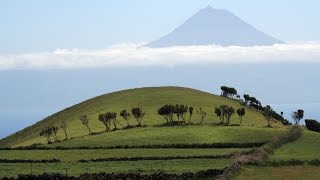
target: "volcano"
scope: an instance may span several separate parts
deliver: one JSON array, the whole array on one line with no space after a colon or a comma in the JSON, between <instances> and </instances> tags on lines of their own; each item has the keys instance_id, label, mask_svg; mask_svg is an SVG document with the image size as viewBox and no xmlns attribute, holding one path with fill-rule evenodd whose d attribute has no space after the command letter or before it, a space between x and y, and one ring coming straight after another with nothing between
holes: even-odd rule
<instances>
[{"instance_id":1,"label":"volcano","mask_svg":"<svg viewBox=\"0 0 320 180\"><path fill-rule=\"evenodd\" d=\"M226 10L215 9L209 6L203 9L202 9L176 29L174 31L163 37L146 45L148 47L157 48L177 46L211 45L230 46L267 46L275 44L280 44L285 42L272 37L263 32L258 30L238 17L232 13Z\"/></svg>"}]
</instances>

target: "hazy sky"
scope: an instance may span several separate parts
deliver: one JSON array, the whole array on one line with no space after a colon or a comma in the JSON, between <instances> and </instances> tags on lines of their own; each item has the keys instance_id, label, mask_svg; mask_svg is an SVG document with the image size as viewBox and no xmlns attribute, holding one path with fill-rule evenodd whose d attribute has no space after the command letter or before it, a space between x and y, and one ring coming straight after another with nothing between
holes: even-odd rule
<instances>
[{"instance_id":1,"label":"hazy sky","mask_svg":"<svg viewBox=\"0 0 320 180\"><path fill-rule=\"evenodd\" d=\"M33 52L48 50L53 50L57 48L73 48L96 49L104 48L114 44L129 42L148 42L156 39L166 34L174 29L199 10L209 5L215 8L226 9L232 12L244 20L261 30L277 38L288 42L297 41L320 41L320 13L319 9L320 5L320 0L309 0L305 1L297 0L240 0L165 0L158 1L142 0L137 1L121 0L114 1L108 0L96 0L94 1L82 0L55 1L51 0L30 0L26 1L14 0L1 0L0 5L0 53Z\"/></svg>"},{"instance_id":2,"label":"hazy sky","mask_svg":"<svg viewBox=\"0 0 320 180\"><path fill-rule=\"evenodd\" d=\"M220 85L234 86L243 93L253 94L265 103L272 104L278 111L283 110L287 116L294 110L301 108L305 109L307 118L319 118L320 97L319 93L320 63L320 0L166 0L157 1L145 0L27 0L0 0L0 121L5 121L5 126L0 126L0 138L32 124L57 111L97 95L123 89L147 86L185 86L219 94ZM142 42L149 42L167 34L201 9L208 5L220 9L227 9L258 29L278 39L289 42L289 44L259 47L237 47L197 46L156 49L140 48Z\"/></svg>"}]
</instances>

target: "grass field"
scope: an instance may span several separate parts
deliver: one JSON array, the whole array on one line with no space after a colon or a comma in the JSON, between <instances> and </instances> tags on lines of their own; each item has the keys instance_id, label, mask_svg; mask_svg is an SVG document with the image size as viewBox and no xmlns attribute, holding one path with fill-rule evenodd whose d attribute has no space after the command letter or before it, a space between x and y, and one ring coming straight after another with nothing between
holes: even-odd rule
<instances>
[{"instance_id":1,"label":"grass field","mask_svg":"<svg viewBox=\"0 0 320 180\"><path fill-rule=\"evenodd\" d=\"M229 159L200 159L202 160L194 159L190 160L177 160L155 161L147 161L125 162L113 162L91 163L78 163L72 162L64 163L42 164L32 164L33 174L52 173L58 173L65 174L67 167L68 169L68 175L78 176L87 172L94 173L105 172L109 173L130 172L151 173L156 172L163 171L171 173L181 174L184 172L195 172L203 170L214 169L222 169L230 164L233 161ZM0 177L14 177L19 174L29 174L31 171L31 164L23 164L19 163L15 164L0 164Z\"/></svg>"},{"instance_id":2,"label":"grass field","mask_svg":"<svg viewBox=\"0 0 320 180\"><path fill-rule=\"evenodd\" d=\"M70 137L80 137L85 136L88 132L86 128L80 123L79 117L85 114L90 115L90 126L93 132L100 132L104 131L104 127L102 123L98 121L98 114L110 111L114 111L119 113L122 109L130 110L132 107L137 106L142 107L146 114L142 124L150 126L157 125L164 123L165 121L161 116L157 115L158 108L165 104L185 104L193 106L196 110L201 107L208 114L204 121L205 124L217 123L219 121L218 117L213 114L213 109L223 104L232 106L236 109L241 106L238 101L229 99L193 89L174 87L159 87L155 88L144 88L127 90L108 94L94 98L66 109L51 116L39 122L0 141L0 147L9 147L24 146L39 143L45 143L45 139L39 136L39 132L46 127L54 125L58 125L63 121L68 122L68 131ZM247 112L243 119L243 123L244 127L265 127L267 123L262 114L245 106ZM136 132L141 130L128 130L126 134L120 132L115 132L116 135L111 134L98 136L107 139L111 138L111 143L115 144L114 139L121 138L115 136L117 135L123 135L129 137L137 135ZM191 139L195 133L187 130L185 133L181 132L177 135L184 137L188 138L192 141L205 141L202 135L198 135L195 139ZM157 131L156 136L160 133L162 137L169 137L171 132L167 132L166 129L158 128L151 131ZM231 119L231 124L237 124L240 122L236 114ZM200 123L199 117L195 112L191 122ZM153 139L148 137L151 133L146 134L142 141L148 140ZM132 137L129 141L141 141L140 137L136 140ZM60 139L64 138L62 131L58 135ZM131 118L130 124L134 125L137 123ZM282 127L281 123L275 123L274 126ZM120 117L118 117L122 124L126 124ZM179 141L179 137L173 135L173 137ZM196 132L198 133L207 132L206 130ZM109 139L103 142L109 143ZM235 140L241 138L234 137ZM147 133L148 129L143 130Z\"/></svg>"},{"instance_id":3,"label":"grass field","mask_svg":"<svg viewBox=\"0 0 320 180\"><path fill-rule=\"evenodd\" d=\"M241 172L233 179L235 180L319 180L320 178L320 167L304 166L295 166L291 167L248 167L242 168Z\"/></svg>"},{"instance_id":4,"label":"grass field","mask_svg":"<svg viewBox=\"0 0 320 180\"><path fill-rule=\"evenodd\" d=\"M104 146L127 145L135 145L158 144L180 144L187 143L185 144L198 143L207 143L230 142L234 143L257 142L265 142L278 135L287 132L287 128L272 128L274 129L266 128L242 127L227 127L202 125L197 125L193 126L187 126L183 127L179 126L171 127L156 127L136 128L127 130L123 130L91 136L85 136L85 137L48 145L45 145L50 147L57 146L68 147L91 146Z\"/></svg>"},{"instance_id":5,"label":"grass field","mask_svg":"<svg viewBox=\"0 0 320 180\"><path fill-rule=\"evenodd\" d=\"M276 150L274 154L269 158L272 160L287 160L292 159L303 160L307 160L320 159L320 133L304 130L302 136L296 141L292 143L283 145L282 147Z\"/></svg>"},{"instance_id":6,"label":"grass field","mask_svg":"<svg viewBox=\"0 0 320 180\"><path fill-rule=\"evenodd\" d=\"M49 159L58 159L64 162L75 162L81 159L87 159L110 158L135 157L157 157L190 156L197 156L220 155L226 155L230 154L234 152L239 152L248 151L251 149L245 148L238 148L206 149L184 149L166 148L164 149L113 149L81 150L20 150L0 151L0 159L11 159L9 160L18 159L30 159L34 160Z\"/></svg>"}]
</instances>

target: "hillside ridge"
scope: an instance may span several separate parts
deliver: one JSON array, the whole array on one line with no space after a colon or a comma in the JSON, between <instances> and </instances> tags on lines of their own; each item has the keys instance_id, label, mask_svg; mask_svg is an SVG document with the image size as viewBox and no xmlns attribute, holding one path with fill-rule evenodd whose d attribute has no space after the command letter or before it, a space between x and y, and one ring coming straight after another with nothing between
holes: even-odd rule
<instances>
[{"instance_id":1,"label":"hillside ridge","mask_svg":"<svg viewBox=\"0 0 320 180\"><path fill-rule=\"evenodd\" d=\"M98 121L98 115L107 111L114 111L118 113L123 109L129 109L135 106L139 106L146 111L146 116L144 121L144 125L152 126L158 124L164 123L163 118L157 114L157 109L164 104L185 104L193 106L197 109L201 107L208 113L207 122L204 123L210 123L218 121L218 117L215 117L212 111L214 108L224 104L231 105L237 108L241 107L239 101L223 97L199 90L185 87L173 86L161 86L159 87L151 87L135 88L118 91L105 94L94 97L55 113L36 123L1 140L0 141L0 147L9 146L23 146L40 143L44 143L42 138L39 136L39 132L46 127L59 124L63 121L67 121L69 123L70 133L73 137L77 137L85 135L85 131L79 120L80 115L88 114L91 118L91 125L95 132L99 132L103 131L103 124ZM245 118L245 125L251 125L262 126L264 118L260 113L252 109L248 109L248 117L252 118L251 122ZM237 118L235 114L231 121L236 122L238 118ZM198 121L196 113L194 118ZM135 124L134 119L130 123Z\"/></svg>"}]
</instances>

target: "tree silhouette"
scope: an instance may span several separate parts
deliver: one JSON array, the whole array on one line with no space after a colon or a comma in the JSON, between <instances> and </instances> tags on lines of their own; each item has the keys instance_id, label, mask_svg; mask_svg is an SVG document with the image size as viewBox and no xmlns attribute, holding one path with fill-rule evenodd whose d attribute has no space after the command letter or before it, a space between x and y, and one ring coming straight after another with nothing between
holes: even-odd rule
<instances>
[{"instance_id":1,"label":"tree silhouette","mask_svg":"<svg viewBox=\"0 0 320 180\"><path fill-rule=\"evenodd\" d=\"M67 131L68 125L66 121L63 121L60 126L60 127L63 131L65 135L65 140L69 139L68 138L68 134Z\"/></svg>"},{"instance_id":2,"label":"tree silhouette","mask_svg":"<svg viewBox=\"0 0 320 180\"><path fill-rule=\"evenodd\" d=\"M89 122L90 120L89 116L85 115L84 115L80 117L80 120L83 125L86 126L89 132L89 134L91 134L91 130L89 126Z\"/></svg>"},{"instance_id":3,"label":"tree silhouette","mask_svg":"<svg viewBox=\"0 0 320 180\"><path fill-rule=\"evenodd\" d=\"M175 106L171 105L166 105L162 106L162 107L158 109L158 114L162 116L163 116L163 117L167 122L167 124L173 122L173 115L175 111Z\"/></svg>"},{"instance_id":4,"label":"tree silhouette","mask_svg":"<svg viewBox=\"0 0 320 180\"><path fill-rule=\"evenodd\" d=\"M295 124L299 124L299 122L303 119L304 115L304 110L300 109L292 113L292 115L291 115L293 119L295 122Z\"/></svg>"},{"instance_id":5,"label":"tree silhouette","mask_svg":"<svg viewBox=\"0 0 320 180\"><path fill-rule=\"evenodd\" d=\"M135 107L131 109L132 114L138 123L138 126L141 126L142 124L142 120L145 115L145 111L144 113L142 109L138 107Z\"/></svg>"},{"instance_id":6,"label":"tree silhouette","mask_svg":"<svg viewBox=\"0 0 320 180\"><path fill-rule=\"evenodd\" d=\"M47 129L43 129L39 134L41 134L39 135L45 137L47 141L48 144L51 144L52 142L51 137L52 133L53 133L51 128L45 128Z\"/></svg>"},{"instance_id":7,"label":"tree silhouette","mask_svg":"<svg viewBox=\"0 0 320 180\"><path fill-rule=\"evenodd\" d=\"M237 113L239 117L240 121L240 126L242 126L242 119L245 114L246 113L245 108L239 108L238 110L237 108Z\"/></svg>"},{"instance_id":8,"label":"tree silhouette","mask_svg":"<svg viewBox=\"0 0 320 180\"><path fill-rule=\"evenodd\" d=\"M190 124L193 113L193 107L191 105L189 108L189 112L188 110L189 114L189 122L188 123Z\"/></svg>"},{"instance_id":9,"label":"tree silhouette","mask_svg":"<svg viewBox=\"0 0 320 180\"><path fill-rule=\"evenodd\" d=\"M267 128L268 127L272 127L271 124L272 116L273 112L272 108L268 105L264 108L264 112L263 113L268 122Z\"/></svg>"},{"instance_id":10,"label":"tree silhouette","mask_svg":"<svg viewBox=\"0 0 320 180\"><path fill-rule=\"evenodd\" d=\"M231 107L228 106L224 113L226 120L226 124L230 124L230 120L232 115L234 114L235 110L234 108L230 106Z\"/></svg>"},{"instance_id":11,"label":"tree silhouette","mask_svg":"<svg viewBox=\"0 0 320 180\"><path fill-rule=\"evenodd\" d=\"M58 134L59 127L53 126L52 128L51 126L52 134L53 136L55 141L59 141L58 137L57 136L57 132Z\"/></svg>"},{"instance_id":12,"label":"tree silhouette","mask_svg":"<svg viewBox=\"0 0 320 180\"><path fill-rule=\"evenodd\" d=\"M215 108L214 112L219 118L221 123L225 122L224 121L224 118L222 114L222 112L220 108Z\"/></svg>"},{"instance_id":13,"label":"tree silhouette","mask_svg":"<svg viewBox=\"0 0 320 180\"><path fill-rule=\"evenodd\" d=\"M110 127L111 119L106 115L108 114L100 114L98 117L99 121L103 123L105 126L105 131L108 132L110 131Z\"/></svg>"},{"instance_id":14,"label":"tree silhouette","mask_svg":"<svg viewBox=\"0 0 320 180\"><path fill-rule=\"evenodd\" d=\"M200 120L200 124L202 124L204 119L205 119L205 118L207 114L205 111L204 112L200 106L199 110L197 110L197 114L199 114L201 122Z\"/></svg>"},{"instance_id":15,"label":"tree silhouette","mask_svg":"<svg viewBox=\"0 0 320 180\"><path fill-rule=\"evenodd\" d=\"M221 86L222 93L220 94L223 96L229 98L233 98L236 94L237 96L237 90L234 88L225 86Z\"/></svg>"},{"instance_id":16,"label":"tree silhouette","mask_svg":"<svg viewBox=\"0 0 320 180\"><path fill-rule=\"evenodd\" d=\"M127 110L123 110L120 112L120 116L126 121L127 125L128 128L130 126L128 120L129 122L129 118L131 117L131 115L128 111L127 113Z\"/></svg>"}]
</instances>

